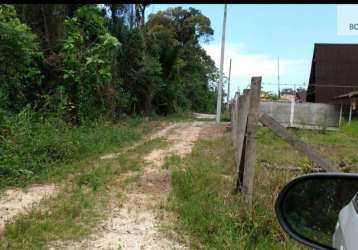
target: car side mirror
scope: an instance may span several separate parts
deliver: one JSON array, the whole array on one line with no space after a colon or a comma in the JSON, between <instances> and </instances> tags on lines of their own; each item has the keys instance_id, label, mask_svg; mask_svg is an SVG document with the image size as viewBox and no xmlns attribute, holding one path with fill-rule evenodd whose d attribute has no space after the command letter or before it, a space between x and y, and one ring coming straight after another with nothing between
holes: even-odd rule
<instances>
[{"instance_id":1,"label":"car side mirror","mask_svg":"<svg viewBox=\"0 0 358 250\"><path fill-rule=\"evenodd\" d=\"M358 174L328 173L317 173L304 175L293 180L286 185L279 194L275 206L276 215L281 226L292 238L307 246L317 249L326 249L349 250L357 249L358 245Z\"/></svg>"}]
</instances>

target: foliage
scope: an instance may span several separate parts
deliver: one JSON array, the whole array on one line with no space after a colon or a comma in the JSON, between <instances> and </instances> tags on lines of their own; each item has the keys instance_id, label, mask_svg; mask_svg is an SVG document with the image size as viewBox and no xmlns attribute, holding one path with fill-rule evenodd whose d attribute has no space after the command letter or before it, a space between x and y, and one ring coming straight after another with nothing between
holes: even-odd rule
<instances>
[{"instance_id":1,"label":"foliage","mask_svg":"<svg viewBox=\"0 0 358 250\"><path fill-rule=\"evenodd\" d=\"M268 100L278 100L278 96L274 93L269 91L261 91L261 98Z\"/></svg>"},{"instance_id":2,"label":"foliage","mask_svg":"<svg viewBox=\"0 0 358 250\"><path fill-rule=\"evenodd\" d=\"M96 8L91 6L85 6L77 10L73 18L66 20L65 24L66 32L66 37L63 50L64 54L64 79L66 88L69 95L69 102L65 103L65 108L73 112L77 123L87 116L91 117L94 106L97 112L105 112L105 102L103 94L105 84L111 82L111 60L115 48L119 46L117 39L109 34L106 30L104 24L104 19L101 15L100 11Z\"/></svg>"},{"instance_id":3,"label":"foliage","mask_svg":"<svg viewBox=\"0 0 358 250\"><path fill-rule=\"evenodd\" d=\"M157 109L157 113L165 114L178 111L180 109L190 109L196 111L213 111L215 103L215 91L212 87L212 83L217 80L217 70L213 61L199 45L199 40L203 38L206 42L213 33L210 24L210 20L199 11L191 8L187 10L178 7L176 8L170 8L165 11L161 11L154 15L150 15L147 25L149 37L153 40L149 48L154 53L158 53L163 69L163 76L165 84L161 90L155 97L153 101Z\"/></svg>"},{"instance_id":4,"label":"foliage","mask_svg":"<svg viewBox=\"0 0 358 250\"><path fill-rule=\"evenodd\" d=\"M18 111L28 103L33 103L37 93L42 86L42 75L38 64L42 56L36 35L33 34L28 26L20 22L16 15L16 12L13 6L9 5L1 5L0 8L0 98L1 102L0 107L9 110Z\"/></svg>"},{"instance_id":5,"label":"foliage","mask_svg":"<svg viewBox=\"0 0 358 250\"><path fill-rule=\"evenodd\" d=\"M100 116L106 116L116 120L122 113L151 115L155 113L162 115L191 110L202 112L213 112L215 105L215 84L218 74L214 62L201 46L200 42L208 42L214 33L209 19L196 9L171 8L151 15L146 23L145 12L148 4L107 4L101 9L98 5L90 4L51 5L43 4L37 6L22 4L15 7L8 5L1 5L0 29L1 33L0 79L3 84L0 88L0 99L4 110L19 112L29 103L36 109L47 115L55 114L60 118L73 124L79 124L86 120L92 120Z\"/></svg>"},{"instance_id":6,"label":"foliage","mask_svg":"<svg viewBox=\"0 0 358 250\"><path fill-rule=\"evenodd\" d=\"M108 120L117 121L127 115L170 115L174 117L189 117L190 111L213 112L215 105L215 84L218 74L214 62L201 46L201 42L208 42L213 34L210 20L198 10L194 9L173 8L153 14L145 21L146 4L106 4L107 11L94 4L47 5L43 4L37 6L25 4L21 5L0 5L0 176L2 185L18 184L36 178L58 163L71 161L83 153L92 151L91 146L84 147L86 137L89 144L108 139L103 133L89 127L98 120ZM95 132L104 138L93 136Z\"/></svg>"},{"instance_id":7,"label":"foliage","mask_svg":"<svg viewBox=\"0 0 358 250\"><path fill-rule=\"evenodd\" d=\"M307 91L305 90L307 89L300 87L296 89L292 88L283 88L280 92L281 95L287 94L292 95L296 93L299 94L301 94Z\"/></svg>"},{"instance_id":8,"label":"foliage","mask_svg":"<svg viewBox=\"0 0 358 250\"><path fill-rule=\"evenodd\" d=\"M103 152L113 147L118 147L139 138L141 134L136 130L141 123L133 121L119 125L115 125L102 121L92 122L75 128L56 118L52 119L45 119L28 108L18 114L10 117L5 117L0 136L0 176L1 180L0 188L9 185L23 185L42 176L45 177L52 171L59 171L55 168L60 164L71 162L82 158L89 154Z\"/></svg>"}]
</instances>

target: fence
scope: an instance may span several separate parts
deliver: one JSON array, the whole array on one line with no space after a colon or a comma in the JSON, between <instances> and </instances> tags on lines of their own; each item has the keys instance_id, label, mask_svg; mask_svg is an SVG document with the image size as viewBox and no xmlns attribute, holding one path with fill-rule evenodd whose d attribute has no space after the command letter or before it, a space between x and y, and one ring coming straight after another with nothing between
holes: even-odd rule
<instances>
[{"instance_id":1,"label":"fence","mask_svg":"<svg viewBox=\"0 0 358 250\"><path fill-rule=\"evenodd\" d=\"M264 101L260 103L260 111L272 117L284 127L292 127L314 129L322 129L323 127L329 130L333 130L339 128L340 111L338 106L332 104L314 103L295 103L294 101L290 102Z\"/></svg>"},{"instance_id":2,"label":"fence","mask_svg":"<svg viewBox=\"0 0 358 250\"><path fill-rule=\"evenodd\" d=\"M287 104L286 106L272 104L271 106L260 102L261 77L253 77L251 81L251 89L245 89L242 95L236 95L232 104L231 113L232 138L235 151L235 157L237 169L235 184L234 193L242 192L244 200L249 211L251 212L254 189L254 181L256 165L256 131L258 122L260 122L283 140L290 144L297 150L304 154L316 165L325 171L338 171L337 167L333 165L330 161L319 155L315 150L284 127L273 116L281 115L285 112L273 108L282 107L287 108ZM311 112L320 112L320 108L328 106L317 105L309 106L305 105L298 109L296 117L303 117L308 114L317 115ZM294 124L294 113L290 110L290 118L291 124ZM265 108L269 111L262 112ZM316 122L317 118L311 120ZM281 114L276 113L281 112Z\"/></svg>"}]
</instances>

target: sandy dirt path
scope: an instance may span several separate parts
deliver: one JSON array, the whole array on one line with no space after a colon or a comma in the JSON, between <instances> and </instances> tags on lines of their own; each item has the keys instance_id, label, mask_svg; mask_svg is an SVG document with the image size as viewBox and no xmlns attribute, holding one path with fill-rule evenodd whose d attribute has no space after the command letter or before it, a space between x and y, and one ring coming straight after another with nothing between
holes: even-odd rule
<instances>
[{"instance_id":1,"label":"sandy dirt path","mask_svg":"<svg viewBox=\"0 0 358 250\"><path fill-rule=\"evenodd\" d=\"M15 219L17 215L25 214L29 213L33 207L38 205L42 200L51 198L55 198L59 193L59 186L52 184L46 184L44 185L34 185L25 190L25 191L18 188L14 189L9 189L0 194L0 234L3 232L5 225ZM124 149L120 152L112 154L108 154L101 157L102 160L115 158L133 148L138 146L144 142L140 142L130 147ZM146 140L154 139L162 136L176 124L172 124L159 131L148 138Z\"/></svg>"},{"instance_id":2,"label":"sandy dirt path","mask_svg":"<svg viewBox=\"0 0 358 250\"><path fill-rule=\"evenodd\" d=\"M142 174L138 182L129 187L123 206L119 207L117 206L113 207L109 217L102 223L97 232L78 242L70 242L56 246L52 245L51 249L131 249L135 250L144 249L148 250L175 249L189 249L186 245L177 241L175 237L171 236L170 238L160 230L160 224L164 218L157 211L161 202L165 201L170 190L170 171L161 167L166 157L172 154L183 155L190 153L194 144L203 128L210 126L209 123L201 122L192 122L190 123L178 123L171 125L156 133L152 138L164 137L168 139L169 143L168 147L164 149L155 149L145 157L145 166Z\"/></svg>"},{"instance_id":3,"label":"sandy dirt path","mask_svg":"<svg viewBox=\"0 0 358 250\"><path fill-rule=\"evenodd\" d=\"M38 204L41 200L46 199L57 196L59 192L59 188L52 184L48 185L38 185L30 187L27 191L23 191L19 189L11 189L4 192L0 197L0 234L4 229L5 224L13 219L18 215L27 213L31 211L32 207Z\"/></svg>"}]
</instances>

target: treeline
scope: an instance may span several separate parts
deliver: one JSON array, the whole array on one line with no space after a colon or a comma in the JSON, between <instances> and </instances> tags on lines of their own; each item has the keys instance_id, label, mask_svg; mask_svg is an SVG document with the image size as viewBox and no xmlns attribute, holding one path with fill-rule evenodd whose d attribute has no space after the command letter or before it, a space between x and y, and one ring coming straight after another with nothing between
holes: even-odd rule
<instances>
[{"instance_id":1,"label":"treeline","mask_svg":"<svg viewBox=\"0 0 358 250\"><path fill-rule=\"evenodd\" d=\"M149 15L147 21L145 13L148 4L108 4L104 5L86 4L70 4L66 5L52 4L21 4L17 5L0 5L0 112L5 113L18 113L26 107L44 115L54 116L72 124L80 124L87 120L93 120L100 116L115 120L123 114L166 115L175 112L190 110L202 112L213 112L216 101L214 85L218 77L218 73L214 63L201 46L199 41L209 41L213 33L209 18L196 9L172 8Z\"/></svg>"}]
</instances>

